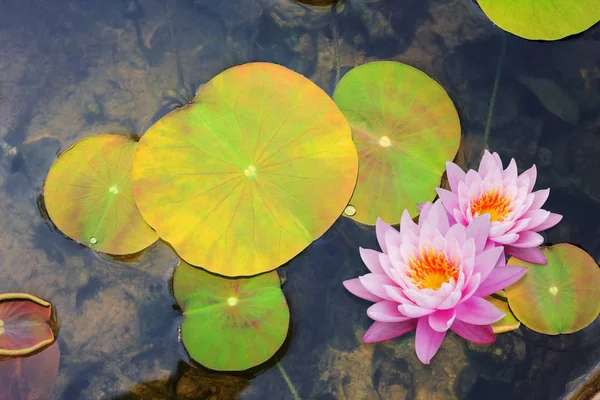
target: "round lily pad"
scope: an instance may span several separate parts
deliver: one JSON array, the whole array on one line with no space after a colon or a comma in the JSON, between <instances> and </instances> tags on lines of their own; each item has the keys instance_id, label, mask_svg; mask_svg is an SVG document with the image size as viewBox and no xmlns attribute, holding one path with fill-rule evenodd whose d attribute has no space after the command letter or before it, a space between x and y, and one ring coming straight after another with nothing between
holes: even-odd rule
<instances>
[{"instance_id":1,"label":"round lily pad","mask_svg":"<svg viewBox=\"0 0 600 400\"><path fill-rule=\"evenodd\" d=\"M560 244L542 249L547 261L547 265L538 265L527 263L512 257L506 265L523 265L527 267L527 272L523 278L505 290L511 308L517 318L530 329L547 334L571 333L582 329L594 321L600 312L600 269L592 257L580 248L569 244Z\"/></svg>"},{"instance_id":2,"label":"round lily pad","mask_svg":"<svg viewBox=\"0 0 600 400\"><path fill-rule=\"evenodd\" d=\"M183 312L183 319L181 333L184 346L193 359L207 368L222 371L242 371L269 360L281 346L287 335L290 316L288 306L280 287L280 281L276 271L249 278L227 278L214 275L181 261L175 272L173 285L174 295Z\"/></svg>"},{"instance_id":3,"label":"round lily pad","mask_svg":"<svg viewBox=\"0 0 600 400\"><path fill-rule=\"evenodd\" d=\"M131 184L131 170L137 142L124 136L109 134L101 134L82 139L61 154L49 171L45 184L44 193L45 204L49 215L56 226L69 237L98 251L117 255L134 253L142 250L157 240L158 236L144 221L135 204Z\"/></svg>"},{"instance_id":4,"label":"round lily pad","mask_svg":"<svg viewBox=\"0 0 600 400\"><path fill-rule=\"evenodd\" d=\"M54 335L50 326L51 311L51 304L32 295L19 293L8 293L0 295L0 356L7 356L26 355L36 351L50 344L55 340Z\"/></svg>"},{"instance_id":5,"label":"round lily pad","mask_svg":"<svg viewBox=\"0 0 600 400\"><path fill-rule=\"evenodd\" d=\"M413 217L418 213L416 204L433 200L436 195L435 189L439 186L446 162L454 158L460 142L460 124L456 109L444 89L424 73L410 66L395 62L382 61L364 64L351 70L341 79L334 93L334 100L350 124L359 159L359 172L357 185L350 202L355 212L347 215L362 223L374 225L378 216L388 222L398 222L404 209L408 209Z\"/></svg>"},{"instance_id":6,"label":"round lily pad","mask_svg":"<svg viewBox=\"0 0 600 400\"><path fill-rule=\"evenodd\" d=\"M585 31L600 20L600 2L595 0L478 0L479 5L492 22L504 30L521 37L533 40L556 40Z\"/></svg>"},{"instance_id":7,"label":"round lily pad","mask_svg":"<svg viewBox=\"0 0 600 400\"><path fill-rule=\"evenodd\" d=\"M274 269L288 261L325 232L341 214L346 206L356 182L358 161L349 126L342 114L327 94L303 76L278 65L267 63L249 63L226 70L207 83L191 104L170 113L153 125L140 140L133 168L133 184L135 199L146 221L189 263L225 276L249 276Z\"/></svg>"}]
</instances>

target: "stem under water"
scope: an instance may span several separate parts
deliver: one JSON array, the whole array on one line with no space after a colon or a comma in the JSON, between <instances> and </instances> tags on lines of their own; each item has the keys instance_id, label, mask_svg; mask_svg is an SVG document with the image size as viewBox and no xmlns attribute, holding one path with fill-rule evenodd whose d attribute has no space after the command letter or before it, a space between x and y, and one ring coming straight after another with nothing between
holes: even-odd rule
<instances>
[{"instance_id":1,"label":"stem under water","mask_svg":"<svg viewBox=\"0 0 600 400\"><path fill-rule=\"evenodd\" d=\"M506 40L507 35L502 35L501 50L497 66L494 84L492 94L490 100L487 119L484 134L484 141L483 145L484 149L488 149L489 145L488 143L489 139L489 136L493 114L495 104L502 70L506 50L507 38Z\"/></svg>"},{"instance_id":2,"label":"stem under water","mask_svg":"<svg viewBox=\"0 0 600 400\"><path fill-rule=\"evenodd\" d=\"M301 400L301 399L296 389L291 380L282 366L278 360L277 364L276 364L279 370L289 389L295 400Z\"/></svg>"}]
</instances>

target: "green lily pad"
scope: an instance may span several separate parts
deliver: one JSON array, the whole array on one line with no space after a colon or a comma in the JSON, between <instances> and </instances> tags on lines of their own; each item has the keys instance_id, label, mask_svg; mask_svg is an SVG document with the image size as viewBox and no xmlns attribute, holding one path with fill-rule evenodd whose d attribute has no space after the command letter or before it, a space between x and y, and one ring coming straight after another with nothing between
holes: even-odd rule
<instances>
[{"instance_id":1,"label":"green lily pad","mask_svg":"<svg viewBox=\"0 0 600 400\"><path fill-rule=\"evenodd\" d=\"M369 63L352 69L341 79L334 93L334 100L350 124L354 141L359 155L359 171L357 184L350 202L353 212L345 214L362 223L374 225L378 216L388 222L398 223L404 210L408 209L412 217L418 214L416 204L434 200L447 161L453 159L459 147L461 132L457 112L451 100L443 88L424 73L410 66L395 62L382 61Z\"/></svg>"},{"instance_id":2,"label":"green lily pad","mask_svg":"<svg viewBox=\"0 0 600 400\"><path fill-rule=\"evenodd\" d=\"M495 323L491 324L494 334L508 333L517 329L520 327L520 322L516 318L510 309L507 301L504 296L506 292L502 291L497 293L504 297L504 300L490 296L485 298L491 303L498 309L505 314L505 317Z\"/></svg>"},{"instance_id":3,"label":"green lily pad","mask_svg":"<svg viewBox=\"0 0 600 400\"><path fill-rule=\"evenodd\" d=\"M22 293L7 293L0 295L0 356L16 356L27 355L53 343L55 339L50 324L52 309L50 303L31 295Z\"/></svg>"},{"instance_id":4,"label":"green lily pad","mask_svg":"<svg viewBox=\"0 0 600 400\"><path fill-rule=\"evenodd\" d=\"M49 171L44 188L44 200L49 215L53 222L65 235L98 251L118 255L135 253L144 249L157 240L158 236L146 223L139 212L134 201L131 183L131 170L137 142L124 136L109 134L102 134L84 138L76 143L59 156Z\"/></svg>"},{"instance_id":5,"label":"green lily pad","mask_svg":"<svg viewBox=\"0 0 600 400\"><path fill-rule=\"evenodd\" d=\"M271 63L249 63L226 70L209 81L198 94L192 103L165 116L150 128L140 140L133 169L133 183L135 199L146 221L189 263L225 276L249 276L272 270L287 262L325 232L341 214L348 202L356 182L358 162L348 123L329 96L309 80L286 68Z\"/></svg>"},{"instance_id":6,"label":"green lily pad","mask_svg":"<svg viewBox=\"0 0 600 400\"><path fill-rule=\"evenodd\" d=\"M600 269L594 260L589 254L577 247L569 244L559 244L542 249L547 261L547 265L538 265L527 263L512 257L506 265L524 265L529 269L523 278L505 290L511 308L517 318L530 329L547 334L571 333L582 329L594 321L600 312Z\"/></svg>"},{"instance_id":7,"label":"green lily pad","mask_svg":"<svg viewBox=\"0 0 600 400\"><path fill-rule=\"evenodd\" d=\"M504 30L521 37L533 40L556 40L585 31L600 20L600 2L595 0L478 0L479 5L490 20Z\"/></svg>"},{"instance_id":8,"label":"green lily pad","mask_svg":"<svg viewBox=\"0 0 600 400\"><path fill-rule=\"evenodd\" d=\"M260 364L271 358L284 342L288 331L290 316L288 306L280 287L280 280L276 271L249 278L226 278L211 274L201 269L193 267L182 261L175 271L173 286L174 295L183 312L183 319L181 333L184 346L193 359L207 368L222 371L238 371L245 370Z\"/></svg>"}]
</instances>

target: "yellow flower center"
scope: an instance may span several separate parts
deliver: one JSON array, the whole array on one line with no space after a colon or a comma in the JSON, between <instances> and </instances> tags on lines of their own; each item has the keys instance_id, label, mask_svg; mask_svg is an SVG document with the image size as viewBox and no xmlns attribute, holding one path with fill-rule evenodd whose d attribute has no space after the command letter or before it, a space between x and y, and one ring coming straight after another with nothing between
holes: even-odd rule
<instances>
[{"instance_id":1,"label":"yellow flower center","mask_svg":"<svg viewBox=\"0 0 600 400\"><path fill-rule=\"evenodd\" d=\"M431 289L436 290L440 288L442 284L448 282L452 279L458 280L459 269L455 262L449 260L445 253L441 252L436 252L432 249L428 248L424 248L419 250L419 255L409 260L407 272L410 280L420 289Z\"/></svg>"},{"instance_id":2,"label":"yellow flower center","mask_svg":"<svg viewBox=\"0 0 600 400\"><path fill-rule=\"evenodd\" d=\"M512 205L512 199L502 194L501 190L497 189L493 189L482 194L471 203L471 208L472 216L475 218L481 215L488 214L490 215L490 220L500 222L504 221L508 216L511 211Z\"/></svg>"}]
</instances>

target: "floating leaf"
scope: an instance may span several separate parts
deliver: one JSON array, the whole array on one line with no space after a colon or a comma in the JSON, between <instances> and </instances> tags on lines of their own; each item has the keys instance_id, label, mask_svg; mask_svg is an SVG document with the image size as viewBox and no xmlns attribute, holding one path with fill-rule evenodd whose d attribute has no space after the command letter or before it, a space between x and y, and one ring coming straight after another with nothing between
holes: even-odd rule
<instances>
[{"instance_id":1,"label":"floating leaf","mask_svg":"<svg viewBox=\"0 0 600 400\"><path fill-rule=\"evenodd\" d=\"M519 76L518 81L527 87L538 99L547 110L569 124L575 125L579 122L580 114L577 104L555 83L547 79L535 78L523 76Z\"/></svg>"},{"instance_id":2,"label":"floating leaf","mask_svg":"<svg viewBox=\"0 0 600 400\"><path fill-rule=\"evenodd\" d=\"M55 343L38 353L25 357L13 357L0 361L0 400L46 400L50 398L54 388L58 373L60 357L59 345Z\"/></svg>"},{"instance_id":3,"label":"floating leaf","mask_svg":"<svg viewBox=\"0 0 600 400\"><path fill-rule=\"evenodd\" d=\"M505 294L503 290L499 293L504 297L504 300L491 296L485 298L494 305L498 309L505 314L505 317L491 325L493 330L495 334L507 333L515 330L520 327L520 322L516 318L510 309L508 303L505 298Z\"/></svg>"},{"instance_id":4,"label":"floating leaf","mask_svg":"<svg viewBox=\"0 0 600 400\"><path fill-rule=\"evenodd\" d=\"M137 252L147 247L158 239L156 233L145 223L134 202L131 184L131 170L137 142L120 135L103 134L84 138L65 151L56 161L49 171L44 190L45 203L49 216L57 227L69 237L96 250L112 254L129 254Z\"/></svg>"},{"instance_id":5,"label":"floating leaf","mask_svg":"<svg viewBox=\"0 0 600 400\"><path fill-rule=\"evenodd\" d=\"M50 324L51 312L51 304L32 295L19 293L9 293L0 295L0 356L7 356L24 355L29 354L51 343L55 340Z\"/></svg>"},{"instance_id":6,"label":"floating leaf","mask_svg":"<svg viewBox=\"0 0 600 400\"><path fill-rule=\"evenodd\" d=\"M478 0L479 5L490 20L504 30L521 37L533 40L556 40L585 31L600 20L600 2L595 0Z\"/></svg>"},{"instance_id":7,"label":"floating leaf","mask_svg":"<svg viewBox=\"0 0 600 400\"><path fill-rule=\"evenodd\" d=\"M547 265L538 265L527 263L512 257L506 265L524 265L529 269L523 278L505 290L507 295L510 306L516 317L525 325L535 331L548 334L571 333L582 329L594 321L600 312L600 269L591 256L579 248L569 244L560 244L542 249L547 261Z\"/></svg>"},{"instance_id":8,"label":"floating leaf","mask_svg":"<svg viewBox=\"0 0 600 400\"><path fill-rule=\"evenodd\" d=\"M263 363L273 356L283 343L287 335L290 316L288 307L281 289L277 272L272 272L249 278L232 279L213 275L201 269L193 267L182 261L176 270L173 283L174 295L184 314L181 332L184 345L192 358L209 369L224 371L237 371L244 370Z\"/></svg>"},{"instance_id":9,"label":"floating leaf","mask_svg":"<svg viewBox=\"0 0 600 400\"><path fill-rule=\"evenodd\" d=\"M318 87L302 76L281 66L268 63L251 63L229 69L209 81L198 94L193 103L169 114L152 126L140 140L133 169L133 187L136 201L145 219L187 262L225 276L248 276L271 270L288 261L325 232L342 213L356 183L357 157L347 122L331 99Z\"/></svg>"},{"instance_id":10,"label":"floating leaf","mask_svg":"<svg viewBox=\"0 0 600 400\"><path fill-rule=\"evenodd\" d=\"M424 73L410 66L395 62L372 62L353 69L344 76L335 90L334 99L350 124L359 156L359 172L357 185L350 202L356 212L351 217L362 223L374 225L378 216L387 222L398 223L404 209L408 209L412 217L417 214L416 204L432 200L436 195L435 189L439 186L446 162L454 158L460 142L460 125L456 109L444 89Z\"/></svg>"}]
</instances>

